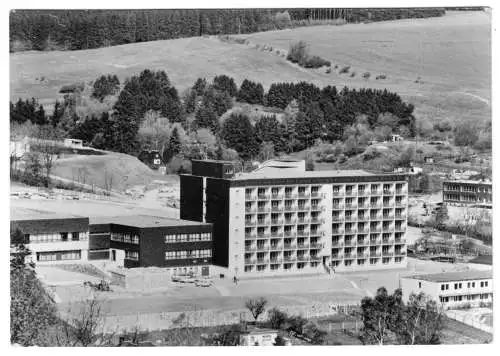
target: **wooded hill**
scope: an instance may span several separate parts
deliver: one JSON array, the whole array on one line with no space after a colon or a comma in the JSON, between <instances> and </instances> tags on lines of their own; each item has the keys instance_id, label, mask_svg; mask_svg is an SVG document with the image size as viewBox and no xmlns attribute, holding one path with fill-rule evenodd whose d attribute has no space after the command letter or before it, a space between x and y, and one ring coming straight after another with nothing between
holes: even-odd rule
<instances>
[{"instance_id":1,"label":"wooded hill","mask_svg":"<svg viewBox=\"0 0 500 356\"><path fill-rule=\"evenodd\" d=\"M97 48L132 43L208 35L241 34L326 23L324 21L341 19L345 22L367 22L393 20L407 18L421 18L442 16L446 12L441 8L346 9L322 8L305 8L301 9L223 9L145 10L15 10L10 13L10 52L30 50L76 50Z\"/></svg>"}]
</instances>

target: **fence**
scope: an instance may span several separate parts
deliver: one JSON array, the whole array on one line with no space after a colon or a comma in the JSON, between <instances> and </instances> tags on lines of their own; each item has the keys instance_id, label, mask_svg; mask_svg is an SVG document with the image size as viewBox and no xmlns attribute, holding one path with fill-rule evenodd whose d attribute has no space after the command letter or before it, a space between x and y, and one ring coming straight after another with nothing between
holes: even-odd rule
<instances>
[{"instance_id":1,"label":"fence","mask_svg":"<svg viewBox=\"0 0 500 356\"><path fill-rule=\"evenodd\" d=\"M481 314L475 314L473 310L468 311L456 310L446 310L446 316L453 319L481 330L493 334L493 326L488 325L481 321Z\"/></svg>"},{"instance_id":2,"label":"fence","mask_svg":"<svg viewBox=\"0 0 500 356\"><path fill-rule=\"evenodd\" d=\"M117 325L119 325L119 331L131 331L136 329L137 327L142 330L158 330L179 328L187 326L194 327L208 327L234 324L243 321L252 321L253 318L248 310L242 309L223 311L215 309L207 309L182 312L169 312L107 316L102 325L105 332L116 332ZM330 316L339 314L343 310L349 310L359 305L359 302L348 302L340 304L326 303L320 303L312 305L297 305L280 307L280 309L290 315L300 315L307 318ZM268 319L267 311L259 320L264 321Z\"/></svg>"}]
</instances>

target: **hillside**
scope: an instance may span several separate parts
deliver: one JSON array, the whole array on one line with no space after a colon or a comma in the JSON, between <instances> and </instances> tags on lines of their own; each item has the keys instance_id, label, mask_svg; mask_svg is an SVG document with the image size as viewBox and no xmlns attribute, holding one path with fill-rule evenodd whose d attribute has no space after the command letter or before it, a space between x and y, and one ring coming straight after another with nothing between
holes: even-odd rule
<instances>
[{"instance_id":1,"label":"hillside","mask_svg":"<svg viewBox=\"0 0 500 356\"><path fill-rule=\"evenodd\" d=\"M156 180L161 180L165 181L169 180L169 176L164 176L150 169L135 157L129 155L111 152L107 152L107 155L74 155L67 157L58 159L55 164L52 174L56 176L91 185L93 184L101 188L111 185L111 189L115 191L122 191L139 185L144 186L149 184Z\"/></svg>"},{"instance_id":2,"label":"hillside","mask_svg":"<svg viewBox=\"0 0 500 356\"><path fill-rule=\"evenodd\" d=\"M141 43L91 50L67 52L31 52L10 54L11 101L21 97L38 97L43 104L53 103L62 85L91 80L102 74L117 74L121 80L146 68L166 70L174 85L181 91L192 85L198 77L212 78L218 74L226 74L234 78L238 85L246 78L260 82L267 88L272 82L289 81L308 81L320 86L327 85L384 88L397 92L405 99L415 104L417 115L433 120L445 118L479 120L491 120L491 87L490 14L483 12L459 12L436 18L338 26L321 26L266 32L239 36L248 40L248 45L222 41L214 37L203 37ZM310 44L311 52L332 61L333 65L348 66L357 74L353 77L338 74L338 69L329 74L322 70L305 70L289 63L275 49L288 50L290 41L304 40ZM262 51L262 44L273 45L273 51ZM386 80L375 80L375 75L386 74ZM365 80L360 76L365 72L371 72L371 77Z\"/></svg>"}]
</instances>

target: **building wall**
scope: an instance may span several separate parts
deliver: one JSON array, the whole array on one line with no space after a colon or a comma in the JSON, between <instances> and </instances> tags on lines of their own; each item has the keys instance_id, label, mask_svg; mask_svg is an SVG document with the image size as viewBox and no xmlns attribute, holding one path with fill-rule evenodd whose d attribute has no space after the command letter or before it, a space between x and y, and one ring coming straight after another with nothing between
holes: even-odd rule
<instances>
[{"instance_id":1,"label":"building wall","mask_svg":"<svg viewBox=\"0 0 500 356\"><path fill-rule=\"evenodd\" d=\"M230 241L229 226L230 215L229 208L230 199L229 188L229 181L221 179L207 178L206 181L206 223L213 223L213 239L214 243L212 260L214 265L225 267L229 267L229 239Z\"/></svg>"},{"instance_id":2,"label":"building wall","mask_svg":"<svg viewBox=\"0 0 500 356\"><path fill-rule=\"evenodd\" d=\"M244 263L245 253L244 249L245 243L245 205L244 200L245 188L230 188L229 193L229 237L228 254L229 274L239 277L244 273Z\"/></svg>"},{"instance_id":3,"label":"building wall","mask_svg":"<svg viewBox=\"0 0 500 356\"><path fill-rule=\"evenodd\" d=\"M409 278L402 278L400 283L403 293L404 300L407 301L409 296L412 292L418 293L423 292L428 295L440 305L446 309L468 304L472 306L479 306L481 302L491 302L493 298L493 292L492 279L463 280L443 282L439 282L427 281ZM487 282L489 285L481 287L481 282ZM461 296L461 300L455 300L460 298ZM444 285L444 291L442 288Z\"/></svg>"},{"instance_id":4,"label":"building wall","mask_svg":"<svg viewBox=\"0 0 500 356\"><path fill-rule=\"evenodd\" d=\"M443 182L443 200L445 203L449 203L462 205L483 203L492 204L492 184L479 182L475 183L471 182L450 181L448 182Z\"/></svg>"},{"instance_id":5,"label":"building wall","mask_svg":"<svg viewBox=\"0 0 500 356\"><path fill-rule=\"evenodd\" d=\"M181 186L180 193L180 218L183 219L202 222L204 221L203 206L204 189L203 184L203 179L202 177L187 175L180 175Z\"/></svg>"},{"instance_id":6,"label":"building wall","mask_svg":"<svg viewBox=\"0 0 500 356\"><path fill-rule=\"evenodd\" d=\"M242 334L240 337L240 346L273 346L278 333L270 331L269 333L256 333Z\"/></svg>"}]
</instances>

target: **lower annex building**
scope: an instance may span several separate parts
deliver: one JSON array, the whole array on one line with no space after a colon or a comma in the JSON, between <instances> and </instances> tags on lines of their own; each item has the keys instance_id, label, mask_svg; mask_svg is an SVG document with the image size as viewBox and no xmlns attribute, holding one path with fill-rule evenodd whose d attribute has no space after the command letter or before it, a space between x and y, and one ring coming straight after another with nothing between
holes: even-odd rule
<instances>
[{"instance_id":1,"label":"lower annex building","mask_svg":"<svg viewBox=\"0 0 500 356\"><path fill-rule=\"evenodd\" d=\"M38 264L75 263L94 261L105 262L110 266L119 266L127 268L144 267L161 267L173 274L184 274L190 272L197 275L209 275L212 255L212 228L211 224L152 216L140 215L91 218L68 215L63 215L48 213L14 211L11 217L11 231L18 229L24 234L24 242L31 252L30 260Z\"/></svg>"},{"instance_id":2,"label":"lower annex building","mask_svg":"<svg viewBox=\"0 0 500 356\"><path fill-rule=\"evenodd\" d=\"M393 268L398 268L406 264L407 188L407 176L403 174L373 174L362 171L306 171L303 164L294 165L286 162L275 161L272 165L247 173L237 173L237 166L230 162L205 160L192 162L192 174L181 175L181 218L213 224L214 237L213 264L232 276L273 275L297 273L314 273L329 272L333 269L341 271Z\"/></svg>"}]
</instances>

